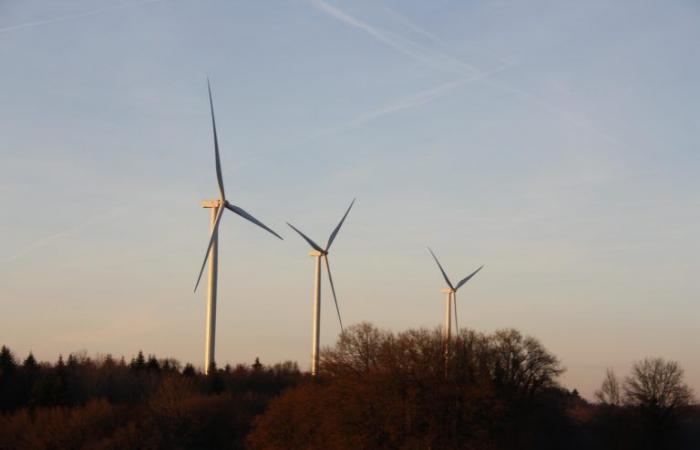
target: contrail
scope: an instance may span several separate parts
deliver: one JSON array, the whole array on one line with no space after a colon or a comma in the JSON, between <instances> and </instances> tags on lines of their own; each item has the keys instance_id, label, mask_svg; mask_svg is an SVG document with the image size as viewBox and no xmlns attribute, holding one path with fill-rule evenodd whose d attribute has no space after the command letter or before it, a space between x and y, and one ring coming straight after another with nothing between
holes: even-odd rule
<instances>
[{"instance_id":1,"label":"contrail","mask_svg":"<svg viewBox=\"0 0 700 450\"><path fill-rule=\"evenodd\" d=\"M421 28L401 14L385 5L384 10L404 25L416 33L419 34L433 42L440 45L444 45L442 40L435 35Z\"/></svg>"},{"instance_id":2,"label":"contrail","mask_svg":"<svg viewBox=\"0 0 700 450\"><path fill-rule=\"evenodd\" d=\"M0 28L0 33L2 33L40 26L72 20L108 12L114 10L152 3L161 2L165 0L141 0L132 2L118 4L95 9L86 12L70 15L65 15L39 21L29 22L2 28Z\"/></svg>"},{"instance_id":3,"label":"contrail","mask_svg":"<svg viewBox=\"0 0 700 450\"><path fill-rule=\"evenodd\" d=\"M319 138L355 127L387 114L420 106L430 102L465 84L474 80L466 79L459 79L436 86L410 95L402 99L397 100L390 104L376 108L358 115L346 121L320 130L303 137L288 145L288 148L294 148ZM240 161L235 168L239 169L244 166L255 161L262 159L263 155L259 152L255 155Z\"/></svg>"},{"instance_id":4,"label":"contrail","mask_svg":"<svg viewBox=\"0 0 700 450\"><path fill-rule=\"evenodd\" d=\"M300 138L287 146L290 148L294 148L322 137L356 127L381 116L402 110L420 106L434 100L459 87L470 81L469 79L459 79L436 86L410 95L402 99L397 100L390 104L376 108L358 115L348 120L326 128L324 128ZM236 169L263 158L262 154L259 152L255 155L241 161L236 165Z\"/></svg>"},{"instance_id":5,"label":"contrail","mask_svg":"<svg viewBox=\"0 0 700 450\"><path fill-rule=\"evenodd\" d=\"M3 261L3 264L8 264L36 250L46 246L53 242L78 233L106 220L124 213L129 208L125 207L113 209L88 219L72 227L39 239L26 246L18 252Z\"/></svg>"},{"instance_id":6,"label":"contrail","mask_svg":"<svg viewBox=\"0 0 700 450\"><path fill-rule=\"evenodd\" d=\"M469 80L463 79L459 79L430 88L416 93L387 105L362 113L355 117L347 121L319 131L306 137L303 142L316 139L323 136L352 128L387 114L420 106L430 102L465 84Z\"/></svg>"},{"instance_id":7,"label":"contrail","mask_svg":"<svg viewBox=\"0 0 700 450\"><path fill-rule=\"evenodd\" d=\"M546 101L534 94L525 90L504 83L491 80L484 80L484 83L499 89L507 91L531 102L563 119L573 125L579 128L585 128L612 144L617 145L624 145L621 141L615 137L593 126L589 121L582 117L565 108L561 108Z\"/></svg>"},{"instance_id":8,"label":"contrail","mask_svg":"<svg viewBox=\"0 0 700 450\"><path fill-rule=\"evenodd\" d=\"M491 71L477 74L470 77L454 80L410 95L404 98L387 105L365 112L348 121L330 128L326 129L307 137L307 141L313 139L329 134L348 129L365 123L376 118L399 111L409 109L423 105L435 100L445 95L451 91L468 83L478 81L496 73L503 71L513 66L515 64L506 64Z\"/></svg>"}]
</instances>

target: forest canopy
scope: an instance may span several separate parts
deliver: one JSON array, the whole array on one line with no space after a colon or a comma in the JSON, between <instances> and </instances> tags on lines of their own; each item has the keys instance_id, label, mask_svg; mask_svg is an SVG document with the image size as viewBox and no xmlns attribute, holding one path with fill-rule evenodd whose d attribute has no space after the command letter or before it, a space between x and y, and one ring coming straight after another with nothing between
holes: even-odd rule
<instances>
[{"instance_id":1,"label":"forest canopy","mask_svg":"<svg viewBox=\"0 0 700 450\"><path fill-rule=\"evenodd\" d=\"M559 385L558 379L565 369L557 358L536 339L509 328L486 334L464 329L446 344L440 330L414 329L393 333L364 322L345 329L333 346L323 349L320 377L312 377L290 362L266 366L258 360L248 365L213 367L208 375L176 360L139 353L128 361L108 355L92 359L83 353L59 357L56 363L38 362L31 354L21 361L6 347L0 348L0 450L19 449L433 449L697 449L700 442L700 411L677 363L653 357L636 363L630 375L621 380L611 370L603 377L596 403L591 403Z\"/></svg>"}]
</instances>

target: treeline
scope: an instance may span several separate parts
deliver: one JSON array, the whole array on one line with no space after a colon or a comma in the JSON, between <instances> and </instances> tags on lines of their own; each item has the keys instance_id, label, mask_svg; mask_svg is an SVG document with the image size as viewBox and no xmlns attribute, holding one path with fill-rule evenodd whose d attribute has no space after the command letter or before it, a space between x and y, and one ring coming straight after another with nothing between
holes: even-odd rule
<instances>
[{"instance_id":1,"label":"treeline","mask_svg":"<svg viewBox=\"0 0 700 450\"><path fill-rule=\"evenodd\" d=\"M0 350L0 450L144 449L242 449L255 417L263 413L269 401L290 387L299 384L306 376L291 362L266 366L257 361L251 365L211 369L209 375L204 375L189 364L182 367L177 360L146 357L141 352L128 363L124 359L116 360L110 356L92 359L83 354L74 354L53 364L37 362L31 354L19 364L7 346Z\"/></svg>"},{"instance_id":2,"label":"treeline","mask_svg":"<svg viewBox=\"0 0 700 450\"><path fill-rule=\"evenodd\" d=\"M655 358L639 362L626 379L607 373L593 405L556 382L564 367L537 340L510 329L486 335L463 329L446 348L440 331L410 330L399 333L384 332L367 323L347 328L335 345L322 351L322 376L315 380L291 363L266 366L260 363L215 369L208 376L176 361L139 354L130 361L72 355L53 364L37 363L31 355L20 363L5 346L0 353L0 449L493 449L670 449L687 450L700 448L700 412L677 364Z\"/></svg>"}]
</instances>

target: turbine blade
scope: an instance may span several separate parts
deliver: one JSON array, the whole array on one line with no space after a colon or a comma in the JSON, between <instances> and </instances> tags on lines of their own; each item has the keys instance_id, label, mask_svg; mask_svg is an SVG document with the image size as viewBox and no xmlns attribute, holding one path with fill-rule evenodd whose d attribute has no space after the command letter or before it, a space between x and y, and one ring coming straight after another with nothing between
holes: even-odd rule
<instances>
[{"instance_id":1,"label":"turbine blade","mask_svg":"<svg viewBox=\"0 0 700 450\"><path fill-rule=\"evenodd\" d=\"M455 289L455 290L458 289L468 281L481 270L484 266L485 265L482 265L476 270L472 273L460 281L458 283Z\"/></svg>"},{"instance_id":2,"label":"turbine blade","mask_svg":"<svg viewBox=\"0 0 700 450\"><path fill-rule=\"evenodd\" d=\"M327 252L335 239L348 214L350 210L354 204L356 199L353 199L351 203L341 220L332 233L329 238L326 248L326 252Z\"/></svg>"},{"instance_id":3,"label":"turbine blade","mask_svg":"<svg viewBox=\"0 0 700 450\"><path fill-rule=\"evenodd\" d=\"M455 289L448 277L446 273L440 263L433 251L429 248L428 249L429 251L433 257L439 268L445 280L450 288L454 290Z\"/></svg>"},{"instance_id":4,"label":"turbine blade","mask_svg":"<svg viewBox=\"0 0 700 450\"><path fill-rule=\"evenodd\" d=\"M218 185L220 194L222 200L225 200L225 194L221 166L217 133L215 119L214 111L211 88L210 84L209 79L207 79L210 107L212 122L215 153L216 172Z\"/></svg>"},{"instance_id":5,"label":"turbine blade","mask_svg":"<svg viewBox=\"0 0 700 450\"><path fill-rule=\"evenodd\" d=\"M454 306L454 310L455 314L454 313L455 321L455 325L456 335L460 334L459 333L458 316L457 307L456 292L452 292Z\"/></svg>"},{"instance_id":6,"label":"turbine blade","mask_svg":"<svg viewBox=\"0 0 700 450\"><path fill-rule=\"evenodd\" d=\"M218 233L218 229L223 213L223 208L219 207L217 213L215 220L214 226L212 230L209 242L204 258L200 271L198 275L194 289L195 293L201 280L202 275L208 259L211 248Z\"/></svg>"},{"instance_id":7,"label":"turbine blade","mask_svg":"<svg viewBox=\"0 0 700 450\"><path fill-rule=\"evenodd\" d=\"M344 330L338 303L336 293L330 268L327 253L324 257L325 262L333 296L341 329L342 333Z\"/></svg>"},{"instance_id":8,"label":"turbine blade","mask_svg":"<svg viewBox=\"0 0 700 450\"><path fill-rule=\"evenodd\" d=\"M313 248L318 251L322 253L325 253L323 249L317 244L307 236L298 229L292 225L288 222L287 221L287 225L293 229L295 231Z\"/></svg>"},{"instance_id":9,"label":"turbine blade","mask_svg":"<svg viewBox=\"0 0 700 450\"><path fill-rule=\"evenodd\" d=\"M230 203L227 200L225 203L225 207L240 216L264 229L275 236L282 240L283 238L278 234L251 215L241 208Z\"/></svg>"}]
</instances>

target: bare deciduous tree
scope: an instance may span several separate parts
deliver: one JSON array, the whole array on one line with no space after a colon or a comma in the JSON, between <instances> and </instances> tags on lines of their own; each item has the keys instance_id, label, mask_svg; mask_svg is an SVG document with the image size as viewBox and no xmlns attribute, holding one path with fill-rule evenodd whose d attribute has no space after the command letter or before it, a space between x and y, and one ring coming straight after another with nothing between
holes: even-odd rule
<instances>
[{"instance_id":1,"label":"bare deciduous tree","mask_svg":"<svg viewBox=\"0 0 700 450\"><path fill-rule=\"evenodd\" d=\"M516 330L509 329L497 331L490 339L493 357L493 367L494 379L499 383L511 389L522 396L529 397L544 388L556 385L556 379L564 370L555 356L547 351L535 338L524 336Z\"/></svg>"},{"instance_id":2,"label":"bare deciduous tree","mask_svg":"<svg viewBox=\"0 0 700 450\"><path fill-rule=\"evenodd\" d=\"M666 361L661 358L652 358L637 362L633 367L632 375L626 378L624 387L625 401L628 405L637 406L651 411L663 417L691 403L693 399L692 391L688 385L683 382L683 371L677 362Z\"/></svg>"},{"instance_id":3,"label":"bare deciduous tree","mask_svg":"<svg viewBox=\"0 0 700 450\"><path fill-rule=\"evenodd\" d=\"M622 391L620 382L612 369L607 369L605 378L600 389L595 392L595 397L600 403L609 405L618 406L622 405Z\"/></svg>"},{"instance_id":4,"label":"bare deciduous tree","mask_svg":"<svg viewBox=\"0 0 700 450\"><path fill-rule=\"evenodd\" d=\"M350 327L341 334L335 348L323 349L321 366L325 372L336 374L351 371L363 373L377 366L382 346L387 336L370 323L361 323Z\"/></svg>"}]
</instances>

